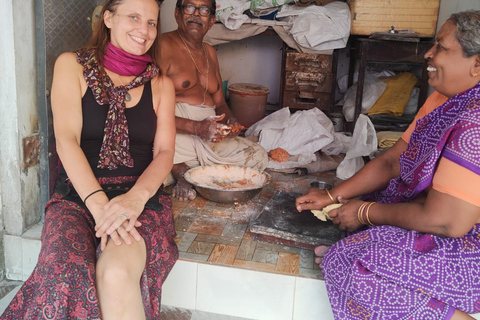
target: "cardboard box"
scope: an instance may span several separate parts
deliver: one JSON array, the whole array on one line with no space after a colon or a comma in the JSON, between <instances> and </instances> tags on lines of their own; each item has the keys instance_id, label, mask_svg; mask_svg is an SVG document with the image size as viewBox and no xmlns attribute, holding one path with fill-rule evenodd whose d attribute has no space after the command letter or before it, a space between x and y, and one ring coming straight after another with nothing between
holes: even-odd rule
<instances>
[{"instance_id":1,"label":"cardboard box","mask_svg":"<svg viewBox=\"0 0 480 320\"><path fill-rule=\"evenodd\" d=\"M384 32L390 30L393 24L396 30L405 30L410 29L417 33L422 37L434 37L436 30L440 0L348 0L352 17L351 34L356 35L369 35L374 32Z\"/></svg>"}]
</instances>

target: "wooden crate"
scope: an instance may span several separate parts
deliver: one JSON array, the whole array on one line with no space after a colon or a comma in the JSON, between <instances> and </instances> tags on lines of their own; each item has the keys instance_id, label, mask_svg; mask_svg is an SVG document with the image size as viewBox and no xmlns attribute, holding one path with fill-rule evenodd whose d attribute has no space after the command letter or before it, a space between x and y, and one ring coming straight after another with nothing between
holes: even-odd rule
<instances>
[{"instance_id":1,"label":"wooden crate","mask_svg":"<svg viewBox=\"0 0 480 320\"><path fill-rule=\"evenodd\" d=\"M290 49L284 49L284 61L282 71L282 96L281 103L283 107L288 107L292 109L306 109L317 108L329 112L333 106L334 85L336 60L337 54L332 55L305 53L300 53Z\"/></svg>"},{"instance_id":2,"label":"wooden crate","mask_svg":"<svg viewBox=\"0 0 480 320\"><path fill-rule=\"evenodd\" d=\"M349 0L349 4L352 18L351 34L356 35L369 35L373 32L382 32L390 30L393 24L396 30L405 30L410 29L417 33L422 37L434 37L436 30L440 1L441 0Z\"/></svg>"}]
</instances>

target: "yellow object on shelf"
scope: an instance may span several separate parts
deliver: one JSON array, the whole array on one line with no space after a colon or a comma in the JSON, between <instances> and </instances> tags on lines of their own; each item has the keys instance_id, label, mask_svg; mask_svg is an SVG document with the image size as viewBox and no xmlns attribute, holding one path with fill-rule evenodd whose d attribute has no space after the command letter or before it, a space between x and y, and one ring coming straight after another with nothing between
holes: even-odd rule
<instances>
[{"instance_id":1,"label":"yellow object on shelf","mask_svg":"<svg viewBox=\"0 0 480 320\"><path fill-rule=\"evenodd\" d=\"M410 98L411 92L419 80L411 73L405 72L394 76L383 79L381 80L387 84L387 88L371 108L366 112L368 115L381 114L387 114L395 116L402 116Z\"/></svg>"}]
</instances>

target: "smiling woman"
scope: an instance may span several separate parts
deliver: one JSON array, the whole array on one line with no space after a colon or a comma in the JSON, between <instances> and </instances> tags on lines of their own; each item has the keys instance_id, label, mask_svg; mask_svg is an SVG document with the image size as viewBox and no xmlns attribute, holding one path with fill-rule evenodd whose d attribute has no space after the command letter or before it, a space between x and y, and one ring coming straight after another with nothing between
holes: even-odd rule
<instances>
[{"instance_id":1,"label":"smiling woman","mask_svg":"<svg viewBox=\"0 0 480 320\"><path fill-rule=\"evenodd\" d=\"M106 0L89 45L74 52L63 53L56 61L53 79L51 101L57 151L62 164L54 193L47 204L42 235L42 246L36 267L0 319L159 319L162 284L178 257L170 198L159 188L172 167L175 141L174 89L171 81L162 74L151 58L158 58L157 37L159 30L159 2L155 0Z\"/></svg>"},{"instance_id":2,"label":"smiling woman","mask_svg":"<svg viewBox=\"0 0 480 320\"><path fill-rule=\"evenodd\" d=\"M313 189L296 200L297 210L320 209L330 204L340 202L342 206L328 213L340 229L352 232L350 236L336 243L326 251L325 247L315 248L315 254L324 255L322 266L328 293L335 319L456 319L472 319L467 313L480 313L480 280L478 269L480 262L480 155L480 10L454 14L443 24L436 38L435 45L427 52L429 83L436 91L428 99L409 128L398 142L383 154L371 161L351 178L330 191L331 197L321 190ZM363 195L362 201L355 199Z\"/></svg>"}]
</instances>

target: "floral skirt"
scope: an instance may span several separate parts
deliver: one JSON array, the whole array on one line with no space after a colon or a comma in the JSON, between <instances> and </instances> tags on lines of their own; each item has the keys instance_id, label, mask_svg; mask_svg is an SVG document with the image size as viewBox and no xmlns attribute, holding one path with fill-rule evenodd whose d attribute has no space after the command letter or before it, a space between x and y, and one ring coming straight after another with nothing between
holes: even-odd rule
<instances>
[{"instance_id":1,"label":"floral skirt","mask_svg":"<svg viewBox=\"0 0 480 320\"><path fill-rule=\"evenodd\" d=\"M95 267L99 251L99 239L95 237L93 217L84 206L76 202L64 199L62 195L55 193L47 204L44 224L41 237L42 245L37 264L33 272L16 295L0 319L5 320L56 319L60 320L73 319L102 319L95 286ZM143 224L138 229L146 244L147 261L140 283L146 319L159 319L162 284L178 258L178 250L174 241L175 235L171 200L168 195L158 194L161 210L145 209L138 219ZM118 178L99 178L100 184L119 184L127 182L128 176Z\"/></svg>"},{"instance_id":2,"label":"floral skirt","mask_svg":"<svg viewBox=\"0 0 480 320\"><path fill-rule=\"evenodd\" d=\"M322 266L329 298L335 319L394 320L404 319L419 320L433 319L431 320L450 319L456 309L469 313L480 313L480 223L461 238L444 238L390 226L377 226L340 240L328 250L324 258Z\"/></svg>"}]
</instances>

